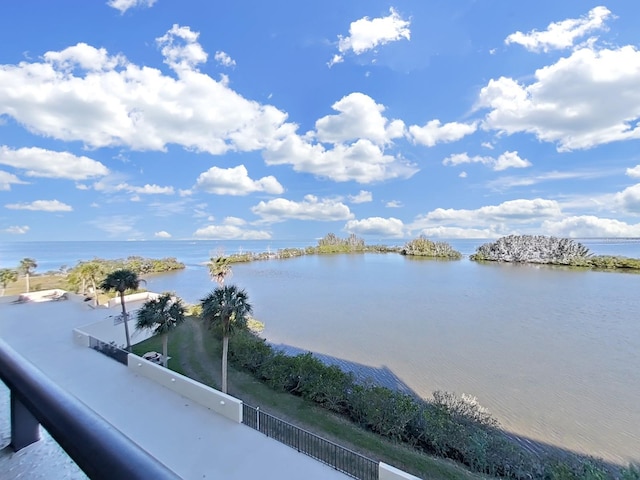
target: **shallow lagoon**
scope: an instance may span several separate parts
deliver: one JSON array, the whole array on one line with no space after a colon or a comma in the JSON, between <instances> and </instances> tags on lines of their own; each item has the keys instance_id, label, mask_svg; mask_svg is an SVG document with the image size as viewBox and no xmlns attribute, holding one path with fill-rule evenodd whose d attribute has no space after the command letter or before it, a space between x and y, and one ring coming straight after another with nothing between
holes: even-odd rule
<instances>
[{"instance_id":1,"label":"shallow lagoon","mask_svg":"<svg viewBox=\"0 0 640 480\"><path fill-rule=\"evenodd\" d=\"M265 336L276 345L293 346L368 367L371 373L427 397L437 389L474 394L499 420L506 429L531 439L620 462L640 459L640 300L640 274L600 272L541 266L417 260L391 254L319 256L235 265L230 281L248 289L257 317L266 323ZM182 293L188 301L196 301L212 287L203 267L151 280L150 289L172 289Z\"/></svg>"},{"instance_id":2,"label":"shallow lagoon","mask_svg":"<svg viewBox=\"0 0 640 480\"><path fill-rule=\"evenodd\" d=\"M364 368L374 375L428 397L436 389L472 394L497 417L506 429L538 441L604 457L615 462L640 461L640 274L600 272L531 265L479 264L466 259L450 262L411 259L393 254L309 256L295 259L235 265L229 282L247 288L257 316L266 323L265 334L271 342L318 352ZM78 245L61 244L6 246L0 247L3 266L27 255L36 258L40 265L74 265L76 260L100 256L114 258L132 254L154 257L175 256L189 265L186 271L149 278L148 289L159 291L172 290L194 303L214 287L201 263L219 251L220 242L98 242ZM609 241L588 242L593 252L640 257L638 240L629 242ZM475 250L473 242L465 241L453 245L467 255ZM252 249L263 251L269 246L261 243ZM225 253L238 251L227 242Z\"/></svg>"}]
</instances>

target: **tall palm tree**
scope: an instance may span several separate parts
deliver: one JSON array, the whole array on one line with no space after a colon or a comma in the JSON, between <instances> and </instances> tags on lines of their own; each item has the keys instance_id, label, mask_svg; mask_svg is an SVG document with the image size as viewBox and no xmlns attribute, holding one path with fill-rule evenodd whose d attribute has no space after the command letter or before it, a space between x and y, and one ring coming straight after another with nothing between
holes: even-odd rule
<instances>
[{"instance_id":1,"label":"tall palm tree","mask_svg":"<svg viewBox=\"0 0 640 480\"><path fill-rule=\"evenodd\" d=\"M2 296L4 296L7 285L16 281L18 276L16 271L12 269L4 268L0 270L0 283L2 287Z\"/></svg>"},{"instance_id":2,"label":"tall palm tree","mask_svg":"<svg viewBox=\"0 0 640 480\"><path fill-rule=\"evenodd\" d=\"M214 281L215 281L221 286L225 285L224 284L225 277L231 276L232 271L231 267L231 263L228 257L220 256L215 258L211 257L207 265L208 265L210 275Z\"/></svg>"},{"instance_id":3,"label":"tall palm tree","mask_svg":"<svg viewBox=\"0 0 640 480\"><path fill-rule=\"evenodd\" d=\"M124 294L125 290L137 290L140 284L143 280L139 278L136 272L126 269L120 269L109 273L101 283L100 288L106 292L113 291L118 292L121 300L123 323L124 323L126 339L126 349L130 352L131 346L128 324L128 316L125 305Z\"/></svg>"},{"instance_id":4,"label":"tall palm tree","mask_svg":"<svg viewBox=\"0 0 640 480\"><path fill-rule=\"evenodd\" d=\"M90 282L93 289L93 302L95 307L98 307L98 302L97 279L101 277L104 273L103 266L99 262L93 261L81 262L77 268L77 275L81 278L83 285L83 295L85 292L85 286L87 281Z\"/></svg>"},{"instance_id":5,"label":"tall palm tree","mask_svg":"<svg viewBox=\"0 0 640 480\"><path fill-rule=\"evenodd\" d=\"M202 312L202 318L212 326L220 325L223 339L222 366L222 384L221 389L223 393L227 393L227 366L228 344L230 334L237 329L246 328L247 322L247 318L252 312L252 307L248 302L248 295L244 289L238 289L234 284L229 286L219 287L201 300Z\"/></svg>"},{"instance_id":6,"label":"tall palm tree","mask_svg":"<svg viewBox=\"0 0 640 480\"><path fill-rule=\"evenodd\" d=\"M162 336L163 354L163 365L167 368L168 356L168 334L182 323L185 319L185 308L180 298L173 298L170 293L164 293L158 298L147 301L138 311L136 328L139 330L145 329L152 330L154 334Z\"/></svg>"},{"instance_id":7,"label":"tall palm tree","mask_svg":"<svg viewBox=\"0 0 640 480\"><path fill-rule=\"evenodd\" d=\"M30 293L30 274L37 268L37 264L35 260L30 258L25 258L20 261L20 263L18 267L18 271L24 275L25 275L26 285L26 293Z\"/></svg>"}]
</instances>

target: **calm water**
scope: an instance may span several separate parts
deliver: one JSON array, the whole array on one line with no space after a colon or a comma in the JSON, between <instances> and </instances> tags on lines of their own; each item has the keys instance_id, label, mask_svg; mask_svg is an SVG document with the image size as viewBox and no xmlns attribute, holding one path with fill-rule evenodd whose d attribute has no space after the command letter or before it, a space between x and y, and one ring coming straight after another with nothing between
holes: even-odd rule
<instances>
[{"instance_id":1,"label":"calm water","mask_svg":"<svg viewBox=\"0 0 640 480\"><path fill-rule=\"evenodd\" d=\"M427 398L436 389L472 394L497 417L506 429L539 441L617 461L640 460L640 274L594 272L539 266L490 264L485 266L465 259L455 262L415 260L392 254L361 255L314 256L288 260L235 265L230 283L236 283L248 290L257 317L266 323L265 336L274 343L314 351L367 368L373 376L381 375ZM215 242L94 242L73 244L63 242L42 244L7 244L0 246L0 266L12 266L27 255L37 259L41 271L95 256L115 258L133 254L157 257L174 256L188 264L186 271L149 278L148 288L155 291L172 290L194 303L214 287L202 263L224 246ZM630 241L583 241L596 253L640 257L640 240ZM481 241L452 241L453 246L469 255ZM286 245L244 242L243 250L276 249ZM242 246L226 241L225 253L232 253Z\"/></svg>"}]
</instances>

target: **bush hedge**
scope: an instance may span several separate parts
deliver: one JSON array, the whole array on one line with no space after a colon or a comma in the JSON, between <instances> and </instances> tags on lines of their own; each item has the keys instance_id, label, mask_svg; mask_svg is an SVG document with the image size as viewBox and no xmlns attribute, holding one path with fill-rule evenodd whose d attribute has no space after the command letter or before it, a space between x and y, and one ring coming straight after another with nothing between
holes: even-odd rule
<instances>
[{"instance_id":1,"label":"bush hedge","mask_svg":"<svg viewBox=\"0 0 640 480\"><path fill-rule=\"evenodd\" d=\"M263 339L250 332L242 331L230 338L229 359L234 365L248 371L275 390L288 392L316 403L331 411L339 413L367 429L394 440L406 443L422 451L455 460L476 471L506 478L551 480L572 479L607 479L639 480L640 476L636 467L617 469L600 460L568 453L559 458L548 454L537 455L525 449L501 430L497 421L472 396L464 395L460 396L447 392L434 392L432 400L425 400L378 385L357 381L353 374L342 371L339 367L326 365L310 353L289 356L271 346Z\"/></svg>"}]
</instances>

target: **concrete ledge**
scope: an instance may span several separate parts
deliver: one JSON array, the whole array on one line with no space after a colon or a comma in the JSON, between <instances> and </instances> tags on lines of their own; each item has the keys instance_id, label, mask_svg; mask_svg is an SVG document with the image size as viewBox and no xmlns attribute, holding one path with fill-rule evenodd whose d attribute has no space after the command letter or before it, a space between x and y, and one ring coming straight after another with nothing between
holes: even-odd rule
<instances>
[{"instance_id":1,"label":"concrete ledge","mask_svg":"<svg viewBox=\"0 0 640 480\"><path fill-rule=\"evenodd\" d=\"M156 299L159 297L159 294L151 292L142 292L129 295L125 295L124 298L125 304L129 302L133 302L145 300ZM107 304L107 308L111 308L115 306L121 305L121 300L118 294L115 298L109 300Z\"/></svg>"},{"instance_id":2,"label":"concrete ledge","mask_svg":"<svg viewBox=\"0 0 640 480\"><path fill-rule=\"evenodd\" d=\"M35 291L21 294L16 296L2 297L4 303L11 298L15 303L32 302L39 302L57 300L66 300L70 297L67 291L60 289L50 289L48 290Z\"/></svg>"},{"instance_id":3,"label":"concrete ledge","mask_svg":"<svg viewBox=\"0 0 640 480\"><path fill-rule=\"evenodd\" d=\"M422 480L418 477L414 476L387 464L380 462L379 465L379 480Z\"/></svg>"},{"instance_id":4,"label":"concrete ledge","mask_svg":"<svg viewBox=\"0 0 640 480\"><path fill-rule=\"evenodd\" d=\"M174 391L179 394L196 402L238 423L242 423L242 401L198 382L194 380L177 373L132 354L128 355L128 367L132 372L146 377Z\"/></svg>"},{"instance_id":5,"label":"concrete ledge","mask_svg":"<svg viewBox=\"0 0 640 480\"><path fill-rule=\"evenodd\" d=\"M78 329L74 329L72 332L73 338L73 340L75 344L80 346L89 347L90 345L90 339L89 335L82 331Z\"/></svg>"}]
</instances>

